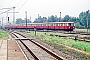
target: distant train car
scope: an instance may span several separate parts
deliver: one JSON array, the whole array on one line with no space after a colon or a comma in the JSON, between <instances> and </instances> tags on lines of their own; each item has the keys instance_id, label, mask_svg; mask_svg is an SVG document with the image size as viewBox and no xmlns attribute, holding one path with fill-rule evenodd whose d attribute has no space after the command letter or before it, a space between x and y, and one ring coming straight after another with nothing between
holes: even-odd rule
<instances>
[{"instance_id":1,"label":"distant train car","mask_svg":"<svg viewBox=\"0 0 90 60\"><path fill-rule=\"evenodd\" d=\"M75 29L75 25L74 22L48 22L44 23L28 23L26 27L26 25L27 24L23 24L9 25L5 26L6 29L26 29L27 27L28 30L32 29L35 30L33 29L40 30L60 30L69 31L73 31Z\"/></svg>"}]
</instances>

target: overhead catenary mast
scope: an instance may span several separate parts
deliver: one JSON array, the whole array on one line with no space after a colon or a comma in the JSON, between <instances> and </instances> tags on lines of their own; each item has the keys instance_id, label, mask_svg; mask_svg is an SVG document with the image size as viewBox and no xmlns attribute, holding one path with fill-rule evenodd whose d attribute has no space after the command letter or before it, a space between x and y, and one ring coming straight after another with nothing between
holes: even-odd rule
<instances>
[{"instance_id":1,"label":"overhead catenary mast","mask_svg":"<svg viewBox=\"0 0 90 60\"><path fill-rule=\"evenodd\" d=\"M87 28L87 36L88 34L88 15L89 11L90 10L86 11L87 15L86 20L87 24L86 22L87 26L86 24Z\"/></svg>"},{"instance_id":2,"label":"overhead catenary mast","mask_svg":"<svg viewBox=\"0 0 90 60\"><path fill-rule=\"evenodd\" d=\"M60 20L59 23L61 20L61 11L60 14Z\"/></svg>"},{"instance_id":3,"label":"overhead catenary mast","mask_svg":"<svg viewBox=\"0 0 90 60\"><path fill-rule=\"evenodd\" d=\"M2 18L2 29L3 27L3 16Z\"/></svg>"},{"instance_id":4,"label":"overhead catenary mast","mask_svg":"<svg viewBox=\"0 0 90 60\"><path fill-rule=\"evenodd\" d=\"M30 17L30 22L31 20L31 15Z\"/></svg>"},{"instance_id":5,"label":"overhead catenary mast","mask_svg":"<svg viewBox=\"0 0 90 60\"><path fill-rule=\"evenodd\" d=\"M13 7L13 24L15 24L15 7Z\"/></svg>"},{"instance_id":6,"label":"overhead catenary mast","mask_svg":"<svg viewBox=\"0 0 90 60\"><path fill-rule=\"evenodd\" d=\"M11 7L13 8L5 8L0 9L1 10L6 9L10 9L6 11L1 13L0 14L7 13L6 19L9 25L8 17L9 19L8 14L9 13L13 13L13 24L15 24L15 13L19 13L20 12L15 12L15 7ZM12 10L13 9L13 12L7 12L11 10Z\"/></svg>"},{"instance_id":7,"label":"overhead catenary mast","mask_svg":"<svg viewBox=\"0 0 90 60\"><path fill-rule=\"evenodd\" d=\"M38 15L38 21L39 19L39 13Z\"/></svg>"},{"instance_id":8,"label":"overhead catenary mast","mask_svg":"<svg viewBox=\"0 0 90 60\"><path fill-rule=\"evenodd\" d=\"M25 13L26 19L25 17L26 21L26 32L27 30L27 11L25 11Z\"/></svg>"}]
</instances>

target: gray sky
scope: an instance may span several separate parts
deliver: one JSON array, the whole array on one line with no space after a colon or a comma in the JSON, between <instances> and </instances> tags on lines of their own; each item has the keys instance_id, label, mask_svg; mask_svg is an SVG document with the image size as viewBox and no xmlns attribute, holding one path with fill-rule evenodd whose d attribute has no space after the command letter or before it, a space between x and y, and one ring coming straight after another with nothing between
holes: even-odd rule
<instances>
[{"instance_id":1,"label":"gray sky","mask_svg":"<svg viewBox=\"0 0 90 60\"><path fill-rule=\"evenodd\" d=\"M59 17L61 11L61 17L64 17L66 15L75 16L73 17L78 17L79 13L82 13L80 12L90 10L90 0L1 0L0 3L0 9L5 8L10 8L14 6L17 8L14 10L20 12L14 15L16 15L15 18L20 18L24 19L25 17L25 11L27 11L28 18L29 20L30 16L31 16L32 21L36 19L35 18L39 17L38 16L38 14L43 17L43 16L46 17L53 15L57 15ZM3 16L5 20L6 17L6 14L1 14L0 16L0 20ZM12 20L13 14L9 13L8 17L9 16L10 16L10 20ZM3 10L0 10L0 13L4 11L6 10L1 11Z\"/></svg>"}]
</instances>

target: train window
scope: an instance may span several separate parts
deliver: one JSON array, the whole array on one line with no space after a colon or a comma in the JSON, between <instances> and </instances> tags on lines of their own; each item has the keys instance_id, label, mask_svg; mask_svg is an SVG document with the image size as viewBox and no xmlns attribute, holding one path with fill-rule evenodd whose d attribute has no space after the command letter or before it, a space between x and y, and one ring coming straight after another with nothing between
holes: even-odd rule
<instances>
[{"instance_id":1,"label":"train window","mask_svg":"<svg viewBox=\"0 0 90 60\"><path fill-rule=\"evenodd\" d=\"M74 23L68 23L68 26L74 26Z\"/></svg>"},{"instance_id":2,"label":"train window","mask_svg":"<svg viewBox=\"0 0 90 60\"><path fill-rule=\"evenodd\" d=\"M56 24L53 25L56 26Z\"/></svg>"},{"instance_id":3,"label":"train window","mask_svg":"<svg viewBox=\"0 0 90 60\"><path fill-rule=\"evenodd\" d=\"M68 26L71 26L71 23L68 23Z\"/></svg>"},{"instance_id":4,"label":"train window","mask_svg":"<svg viewBox=\"0 0 90 60\"><path fill-rule=\"evenodd\" d=\"M53 24L50 25L53 26Z\"/></svg>"},{"instance_id":5,"label":"train window","mask_svg":"<svg viewBox=\"0 0 90 60\"><path fill-rule=\"evenodd\" d=\"M41 26L39 24L36 26Z\"/></svg>"},{"instance_id":6,"label":"train window","mask_svg":"<svg viewBox=\"0 0 90 60\"><path fill-rule=\"evenodd\" d=\"M56 26L58 26L58 23L56 23Z\"/></svg>"},{"instance_id":7,"label":"train window","mask_svg":"<svg viewBox=\"0 0 90 60\"><path fill-rule=\"evenodd\" d=\"M46 24L45 25L46 27Z\"/></svg>"},{"instance_id":8,"label":"train window","mask_svg":"<svg viewBox=\"0 0 90 60\"><path fill-rule=\"evenodd\" d=\"M39 26L41 26L40 23Z\"/></svg>"},{"instance_id":9,"label":"train window","mask_svg":"<svg viewBox=\"0 0 90 60\"><path fill-rule=\"evenodd\" d=\"M58 26L60 26L60 23L58 23Z\"/></svg>"},{"instance_id":10,"label":"train window","mask_svg":"<svg viewBox=\"0 0 90 60\"><path fill-rule=\"evenodd\" d=\"M71 23L71 26L74 26L74 23Z\"/></svg>"},{"instance_id":11,"label":"train window","mask_svg":"<svg viewBox=\"0 0 90 60\"><path fill-rule=\"evenodd\" d=\"M43 26L42 23L41 26Z\"/></svg>"},{"instance_id":12,"label":"train window","mask_svg":"<svg viewBox=\"0 0 90 60\"><path fill-rule=\"evenodd\" d=\"M28 24L28 26L31 26L31 24Z\"/></svg>"},{"instance_id":13,"label":"train window","mask_svg":"<svg viewBox=\"0 0 90 60\"><path fill-rule=\"evenodd\" d=\"M49 24L49 26L53 26L53 24Z\"/></svg>"},{"instance_id":14,"label":"train window","mask_svg":"<svg viewBox=\"0 0 90 60\"><path fill-rule=\"evenodd\" d=\"M65 23L64 26L67 26L67 23Z\"/></svg>"},{"instance_id":15,"label":"train window","mask_svg":"<svg viewBox=\"0 0 90 60\"><path fill-rule=\"evenodd\" d=\"M37 26L40 26L38 23Z\"/></svg>"},{"instance_id":16,"label":"train window","mask_svg":"<svg viewBox=\"0 0 90 60\"><path fill-rule=\"evenodd\" d=\"M32 25L35 26L35 24Z\"/></svg>"},{"instance_id":17,"label":"train window","mask_svg":"<svg viewBox=\"0 0 90 60\"><path fill-rule=\"evenodd\" d=\"M53 25L56 26L56 24Z\"/></svg>"},{"instance_id":18,"label":"train window","mask_svg":"<svg viewBox=\"0 0 90 60\"><path fill-rule=\"evenodd\" d=\"M45 25L48 26L48 24Z\"/></svg>"},{"instance_id":19,"label":"train window","mask_svg":"<svg viewBox=\"0 0 90 60\"><path fill-rule=\"evenodd\" d=\"M38 24L35 25L38 26Z\"/></svg>"},{"instance_id":20,"label":"train window","mask_svg":"<svg viewBox=\"0 0 90 60\"><path fill-rule=\"evenodd\" d=\"M33 24L30 25L33 26Z\"/></svg>"},{"instance_id":21,"label":"train window","mask_svg":"<svg viewBox=\"0 0 90 60\"><path fill-rule=\"evenodd\" d=\"M34 26L34 24L31 25Z\"/></svg>"},{"instance_id":22,"label":"train window","mask_svg":"<svg viewBox=\"0 0 90 60\"><path fill-rule=\"evenodd\" d=\"M61 23L59 23L59 26L61 26Z\"/></svg>"},{"instance_id":23,"label":"train window","mask_svg":"<svg viewBox=\"0 0 90 60\"><path fill-rule=\"evenodd\" d=\"M63 23L61 23L61 26L63 26Z\"/></svg>"},{"instance_id":24,"label":"train window","mask_svg":"<svg viewBox=\"0 0 90 60\"><path fill-rule=\"evenodd\" d=\"M43 24L43 26L46 26L46 24Z\"/></svg>"},{"instance_id":25,"label":"train window","mask_svg":"<svg viewBox=\"0 0 90 60\"><path fill-rule=\"evenodd\" d=\"M37 25L40 26L40 24Z\"/></svg>"},{"instance_id":26,"label":"train window","mask_svg":"<svg viewBox=\"0 0 90 60\"><path fill-rule=\"evenodd\" d=\"M47 25L50 26L50 24Z\"/></svg>"},{"instance_id":27,"label":"train window","mask_svg":"<svg viewBox=\"0 0 90 60\"><path fill-rule=\"evenodd\" d=\"M52 25L55 26L55 24Z\"/></svg>"}]
</instances>

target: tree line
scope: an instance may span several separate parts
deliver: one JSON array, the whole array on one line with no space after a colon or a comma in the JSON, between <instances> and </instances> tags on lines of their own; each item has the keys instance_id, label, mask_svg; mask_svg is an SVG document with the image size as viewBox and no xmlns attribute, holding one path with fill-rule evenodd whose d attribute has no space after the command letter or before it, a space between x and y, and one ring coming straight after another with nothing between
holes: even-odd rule
<instances>
[{"instance_id":1,"label":"tree line","mask_svg":"<svg viewBox=\"0 0 90 60\"><path fill-rule=\"evenodd\" d=\"M25 24L26 23L26 19L23 20L22 18L17 18L16 20L16 24ZM28 23L32 23L31 22L28 18L27 21Z\"/></svg>"},{"instance_id":2,"label":"tree line","mask_svg":"<svg viewBox=\"0 0 90 60\"><path fill-rule=\"evenodd\" d=\"M43 17L39 16L39 17L35 19L33 23L37 23L50 22L74 22L77 29L78 28L90 28L90 23L89 25L90 21L90 11L84 11L86 12L81 12L79 15L79 17L74 17L67 15L66 15L62 18L58 17L55 15L56 16L52 15L47 18L48 17ZM22 20L21 18L17 18L16 20L16 24L26 23L26 20ZM31 22L28 18L27 21L28 23L32 23ZM88 23L88 24L87 25L87 23Z\"/></svg>"}]
</instances>

